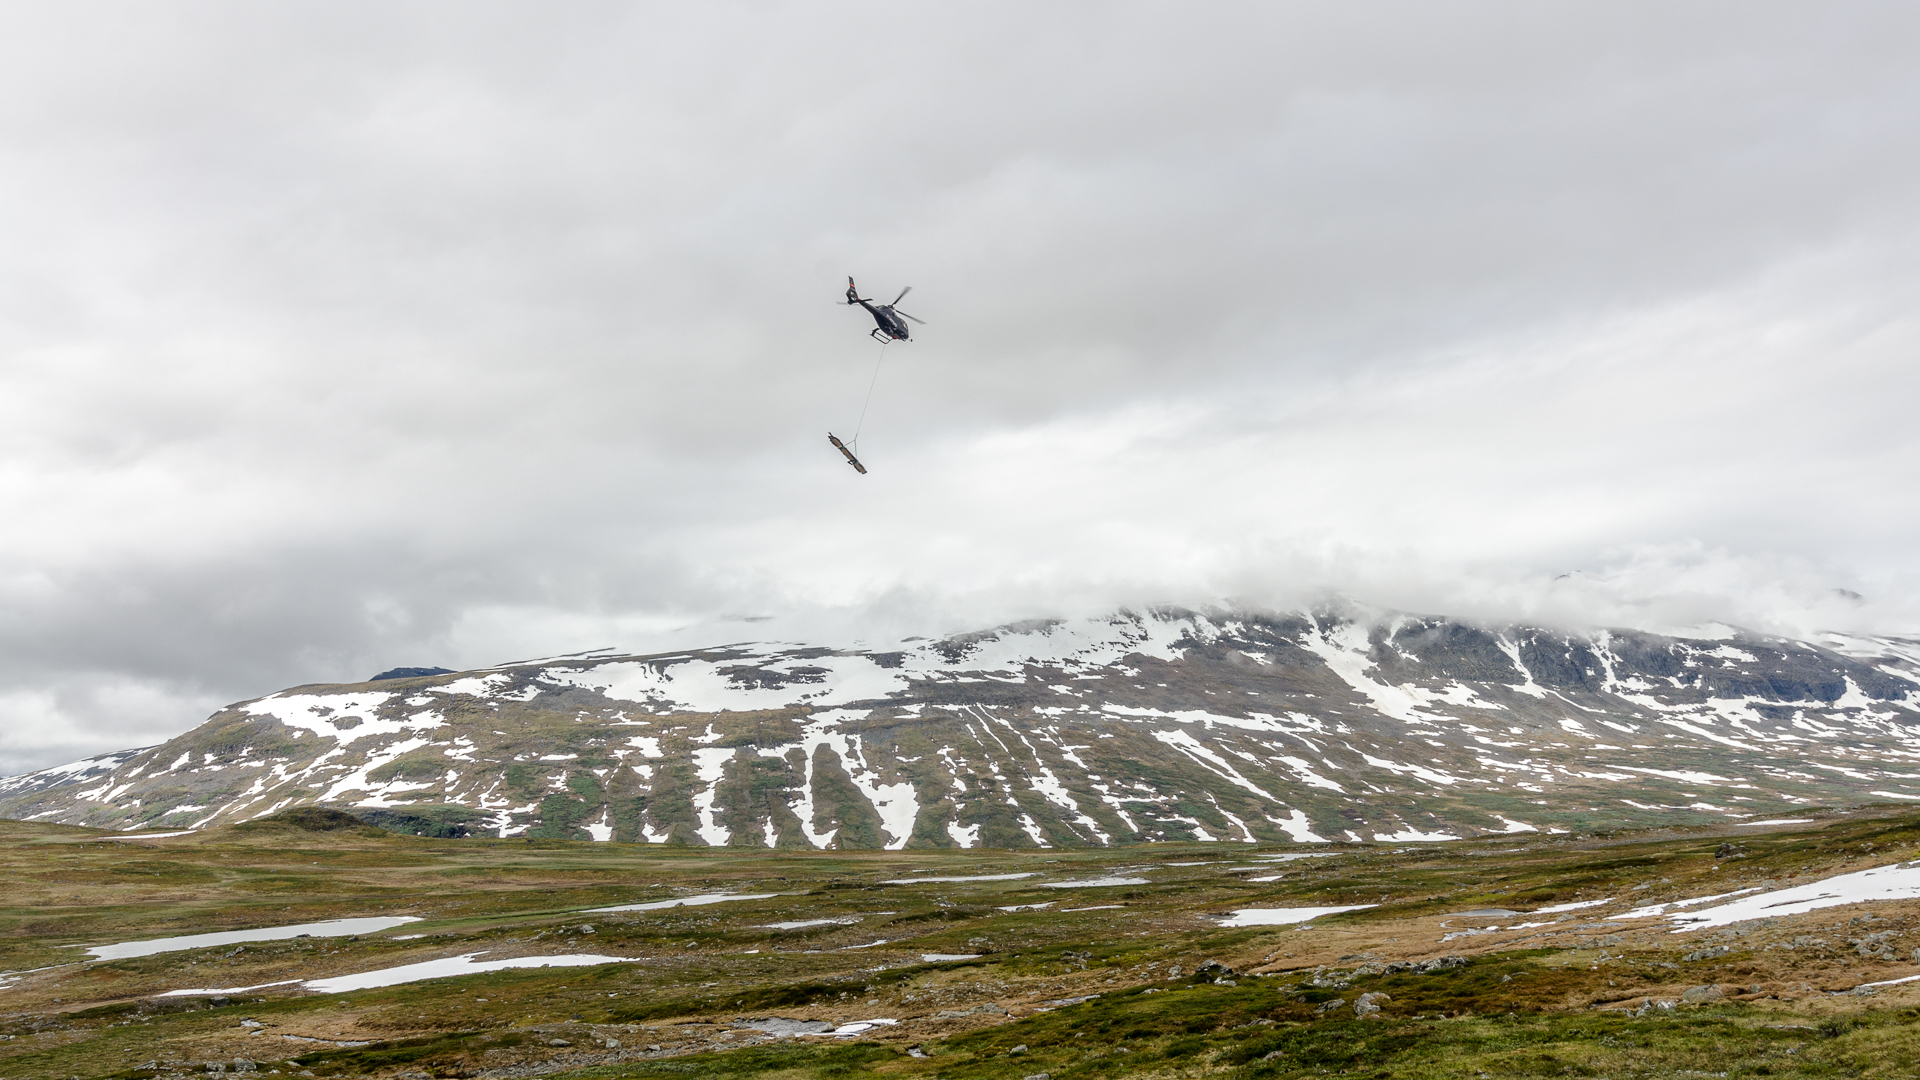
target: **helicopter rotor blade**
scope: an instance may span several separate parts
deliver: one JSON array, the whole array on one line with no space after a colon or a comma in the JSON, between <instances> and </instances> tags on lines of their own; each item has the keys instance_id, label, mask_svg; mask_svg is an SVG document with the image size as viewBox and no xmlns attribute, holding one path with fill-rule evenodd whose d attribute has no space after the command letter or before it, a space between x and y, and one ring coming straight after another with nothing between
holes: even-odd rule
<instances>
[{"instance_id":1,"label":"helicopter rotor blade","mask_svg":"<svg viewBox=\"0 0 1920 1080\"><path fill-rule=\"evenodd\" d=\"M912 291L913 286L906 286L889 306L897 305L906 295Z\"/></svg>"},{"instance_id":2,"label":"helicopter rotor blade","mask_svg":"<svg viewBox=\"0 0 1920 1080\"><path fill-rule=\"evenodd\" d=\"M922 325L926 325L925 321L904 312L895 309L895 313L904 317L914 322Z\"/></svg>"}]
</instances>

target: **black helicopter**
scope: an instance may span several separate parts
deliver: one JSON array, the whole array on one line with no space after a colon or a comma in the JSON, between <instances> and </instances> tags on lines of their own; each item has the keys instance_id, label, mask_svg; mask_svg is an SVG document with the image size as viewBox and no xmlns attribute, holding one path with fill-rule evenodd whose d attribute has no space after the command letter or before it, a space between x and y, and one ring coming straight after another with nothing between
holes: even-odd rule
<instances>
[{"instance_id":1,"label":"black helicopter","mask_svg":"<svg viewBox=\"0 0 1920 1080\"><path fill-rule=\"evenodd\" d=\"M866 309L874 318L877 325L869 334L883 344L896 340L909 340L909 329L903 318L924 325L924 321L899 310L895 307L911 290L913 286L906 286L891 304L878 305L858 295L854 280L849 277L847 306L859 305Z\"/></svg>"}]
</instances>

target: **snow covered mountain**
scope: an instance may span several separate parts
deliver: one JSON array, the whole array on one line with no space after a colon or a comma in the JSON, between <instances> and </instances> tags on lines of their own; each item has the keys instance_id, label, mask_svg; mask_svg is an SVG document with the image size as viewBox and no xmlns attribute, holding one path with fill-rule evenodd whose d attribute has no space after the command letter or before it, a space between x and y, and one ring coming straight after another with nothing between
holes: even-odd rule
<instances>
[{"instance_id":1,"label":"snow covered mountain","mask_svg":"<svg viewBox=\"0 0 1920 1080\"><path fill-rule=\"evenodd\" d=\"M102 767L31 774L0 793L0 815L89 825L203 827L310 803L338 807L395 829L433 835L545 836L718 845L842 847L1083 845L1160 840L1430 840L1477 834L1767 817L1804 805L1920 799L1920 641L1831 636L1814 643L1744 634L1703 641L1620 631L1574 634L1342 609L1289 613L1160 609L1089 620L1036 622L880 651L746 643L650 657L597 652L436 676L293 689L223 709L194 731Z\"/></svg>"},{"instance_id":2,"label":"snow covered mountain","mask_svg":"<svg viewBox=\"0 0 1920 1080\"><path fill-rule=\"evenodd\" d=\"M0 778L0 801L10 797L30 794L65 785L82 783L111 774L113 770L138 754L152 747L119 751L73 762L35 772Z\"/></svg>"}]
</instances>

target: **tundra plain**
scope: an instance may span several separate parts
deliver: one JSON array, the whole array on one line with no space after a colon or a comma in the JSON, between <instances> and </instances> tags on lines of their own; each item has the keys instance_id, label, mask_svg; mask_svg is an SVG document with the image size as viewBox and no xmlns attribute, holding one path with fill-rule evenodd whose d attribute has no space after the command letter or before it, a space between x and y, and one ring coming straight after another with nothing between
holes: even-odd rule
<instances>
[{"instance_id":1,"label":"tundra plain","mask_svg":"<svg viewBox=\"0 0 1920 1080\"><path fill-rule=\"evenodd\" d=\"M1920 843L1920 810L1875 806L1804 811L1779 823L1488 838L1437 844L1152 844L1103 849L830 851L398 836L316 808L180 835L131 836L47 823L0 822L6 896L0 916L0 1078L161 1077L231 1073L357 1077L885 1077L962 1079L1156 1077L1912 1076L1920 1065L1920 902L1898 888ZM340 920L386 919L371 932L237 940L92 960L87 947Z\"/></svg>"}]
</instances>

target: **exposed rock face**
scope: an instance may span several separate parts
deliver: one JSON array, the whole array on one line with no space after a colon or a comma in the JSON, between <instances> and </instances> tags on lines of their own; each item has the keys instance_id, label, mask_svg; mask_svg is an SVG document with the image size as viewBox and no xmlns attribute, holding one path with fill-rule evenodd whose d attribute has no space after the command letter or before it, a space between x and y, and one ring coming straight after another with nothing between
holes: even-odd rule
<instances>
[{"instance_id":1,"label":"exposed rock face","mask_svg":"<svg viewBox=\"0 0 1920 1080\"><path fill-rule=\"evenodd\" d=\"M374 675L367 681L374 682L401 679L416 678L455 673L450 669L435 667L397 667Z\"/></svg>"},{"instance_id":2,"label":"exposed rock face","mask_svg":"<svg viewBox=\"0 0 1920 1080\"><path fill-rule=\"evenodd\" d=\"M1159 610L1092 620L1024 624L881 652L754 643L654 656L591 654L454 674L294 689L230 707L175 741L66 778L18 777L0 815L96 825L204 827L303 805L333 806L390 829L439 835L541 836L720 845L843 847L1076 845L1176 839L1406 842L1493 832L1594 828L1780 814L1800 803L1920 798L1911 763L1920 753L1920 643L1894 639L1677 639L1624 631L1582 635L1350 611L1277 614Z\"/></svg>"}]
</instances>

